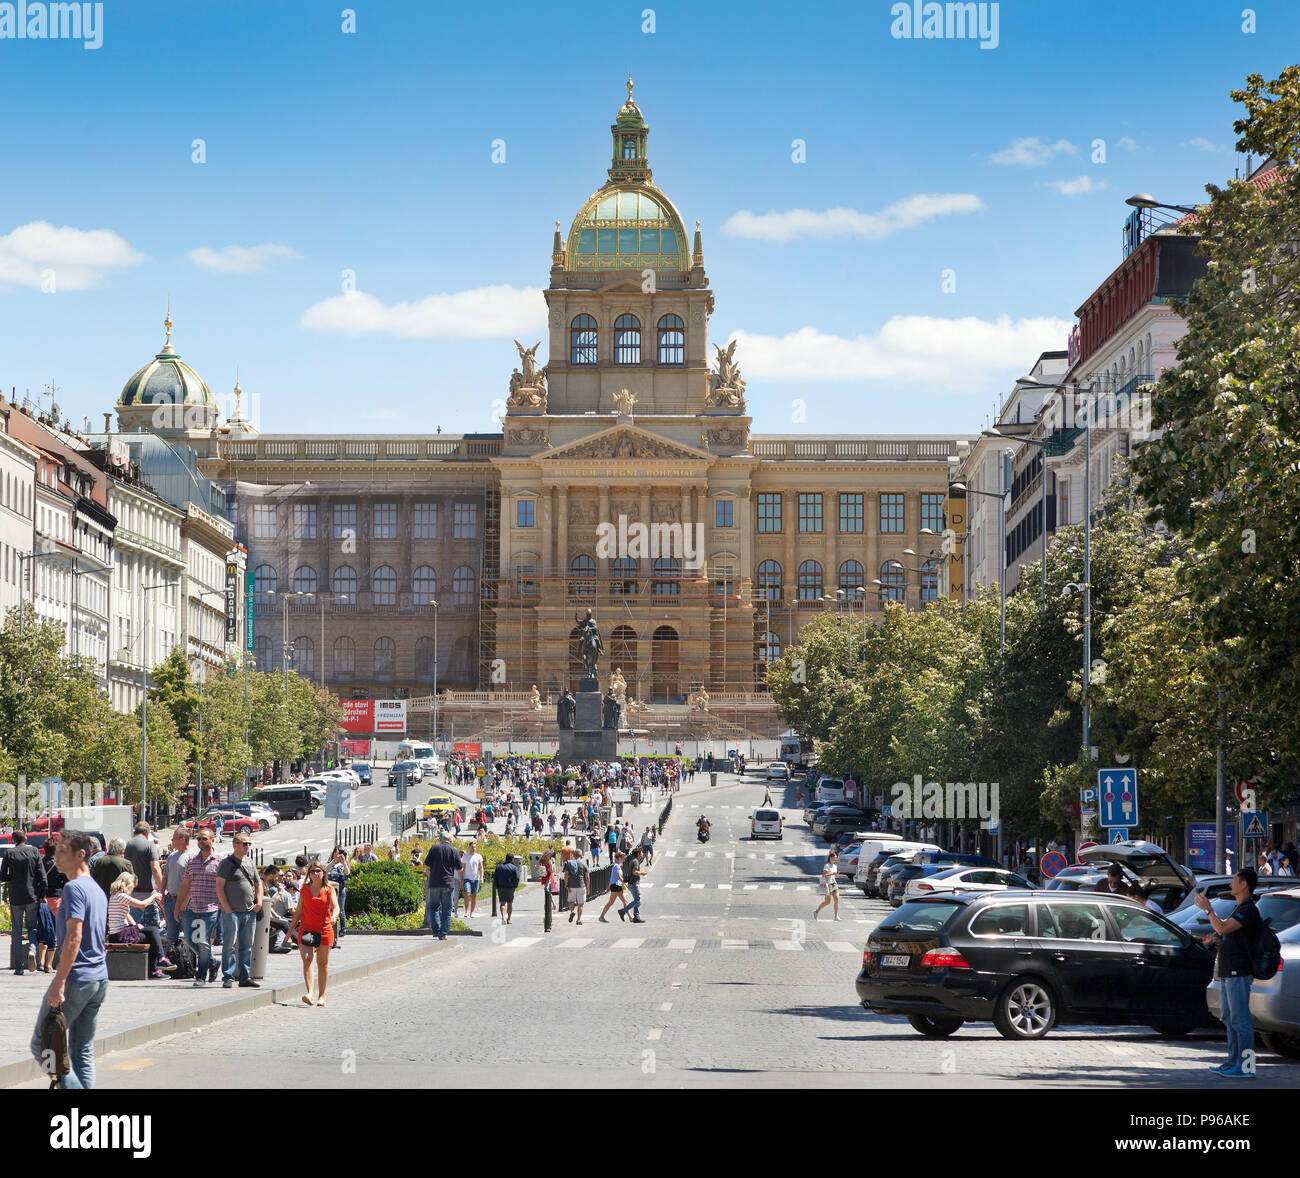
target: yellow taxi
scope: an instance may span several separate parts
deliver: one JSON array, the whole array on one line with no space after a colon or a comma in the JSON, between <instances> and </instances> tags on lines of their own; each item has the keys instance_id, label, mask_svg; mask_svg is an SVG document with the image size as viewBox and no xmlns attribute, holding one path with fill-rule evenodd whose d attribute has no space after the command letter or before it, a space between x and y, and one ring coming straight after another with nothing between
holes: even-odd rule
<instances>
[{"instance_id":1,"label":"yellow taxi","mask_svg":"<svg viewBox=\"0 0 1300 1178\"><path fill-rule=\"evenodd\" d=\"M457 807L450 795L444 794L436 794L430 796L424 807L423 816L426 820L434 818L443 813L453 812Z\"/></svg>"}]
</instances>

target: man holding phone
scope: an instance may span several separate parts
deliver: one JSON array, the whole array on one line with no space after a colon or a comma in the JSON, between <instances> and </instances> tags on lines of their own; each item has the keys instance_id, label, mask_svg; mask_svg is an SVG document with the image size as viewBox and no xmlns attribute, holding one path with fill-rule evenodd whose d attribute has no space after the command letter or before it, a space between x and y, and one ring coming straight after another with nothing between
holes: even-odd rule
<instances>
[{"instance_id":1,"label":"man holding phone","mask_svg":"<svg viewBox=\"0 0 1300 1178\"><path fill-rule=\"evenodd\" d=\"M1228 1062L1213 1066L1211 1070L1227 1077L1254 1077L1254 1033L1249 1007L1250 990L1254 975L1252 961L1255 939L1262 924L1261 917L1252 897L1257 883L1256 871L1244 866L1233 878L1229 888L1237 906L1225 920L1218 917L1204 891L1198 888L1194 898L1195 905L1206 913L1213 929L1222 939L1215 968L1221 985L1221 1017L1227 1030Z\"/></svg>"}]
</instances>

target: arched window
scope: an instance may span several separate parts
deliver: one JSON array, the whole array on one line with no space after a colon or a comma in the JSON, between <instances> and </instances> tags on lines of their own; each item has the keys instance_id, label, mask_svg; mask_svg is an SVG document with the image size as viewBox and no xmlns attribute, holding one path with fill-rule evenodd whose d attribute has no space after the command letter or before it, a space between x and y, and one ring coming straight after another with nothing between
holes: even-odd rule
<instances>
[{"instance_id":1,"label":"arched window","mask_svg":"<svg viewBox=\"0 0 1300 1178\"><path fill-rule=\"evenodd\" d=\"M375 570L372 577L373 599L374 606L382 606L395 605L397 601L397 573L389 566L383 565Z\"/></svg>"},{"instance_id":2,"label":"arched window","mask_svg":"<svg viewBox=\"0 0 1300 1178\"><path fill-rule=\"evenodd\" d=\"M679 594L680 582L680 570L679 561L672 557L660 557L654 561L654 575L655 579L652 583L652 596L665 597L674 597Z\"/></svg>"},{"instance_id":3,"label":"arched window","mask_svg":"<svg viewBox=\"0 0 1300 1178\"><path fill-rule=\"evenodd\" d=\"M922 565L921 574L921 602L937 601L938 597L938 564L933 560L928 560Z\"/></svg>"},{"instance_id":4,"label":"arched window","mask_svg":"<svg viewBox=\"0 0 1300 1178\"><path fill-rule=\"evenodd\" d=\"M839 588L844 589L846 598L851 601L859 596L852 591L864 585L864 568L857 560L850 559L842 563L839 568L838 579Z\"/></svg>"},{"instance_id":5,"label":"arched window","mask_svg":"<svg viewBox=\"0 0 1300 1178\"><path fill-rule=\"evenodd\" d=\"M658 364L663 365L682 365L684 361L684 321L676 314L669 314L662 317L658 324L657 340L658 346Z\"/></svg>"},{"instance_id":6,"label":"arched window","mask_svg":"<svg viewBox=\"0 0 1300 1178\"><path fill-rule=\"evenodd\" d=\"M637 152L636 141L634 137L629 136L622 139L622 158L625 160L635 160L637 157Z\"/></svg>"},{"instance_id":7,"label":"arched window","mask_svg":"<svg viewBox=\"0 0 1300 1178\"><path fill-rule=\"evenodd\" d=\"M334 644L333 651L333 675L335 679L351 677L355 674L355 643L351 637L344 636L337 639Z\"/></svg>"},{"instance_id":8,"label":"arched window","mask_svg":"<svg viewBox=\"0 0 1300 1178\"><path fill-rule=\"evenodd\" d=\"M350 566L344 565L335 569L332 575L331 586L336 601L345 601L355 602L357 593L358 581L356 570Z\"/></svg>"},{"instance_id":9,"label":"arched window","mask_svg":"<svg viewBox=\"0 0 1300 1178\"><path fill-rule=\"evenodd\" d=\"M595 579L596 575L596 563L593 557L587 554L579 554L572 559L570 567L571 577L569 589L569 594L573 596L594 596L596 591Z\"/></svg>"},{"instance_id":10,"label":"arched window","mask_svg":"<svg viewBox=\"0 0 1300 1178\"><path fill-rule=\"evenodd\" d=\"M537 595L537 570L538 564L536 556L532 554L524 553L517 558L515 566L516 592L521 597L531 597Z\"/></svg>"},{"instance_id":11,"label":"arched window","mask_svg":"<svg viewBox=\"0 0 1300 1178\"><path fill-rule=\"evenodd\" d=\"M269 637L262 635L255 638L255 669L260 672L268 674L271 670L271 642Z\"/></svg>"},{"instance_id":12,"label":"arched window","mask_svg":"<svg viewBox=\"0 0 1300 1178\"><path fill-rule=\"evenodd\" d=\"M427 565L418 567L414 572L412 580L415 604L427 605L436 598L437 588L437 581L436 574L433 568Z\"/></svg>"},{"instance_id":13,"label":"arched window","mask_svg":"<svg viewBox=\"0 0 1300 1178\"><path fill-rule=\"evenodd\" d=\"M622 365L635 365L640 363L640 321L635 315L625 314L618 317L614 326L614 363Z\"/></svg>"},{"instance_id":14,"label":"arched window","mask_svg":"<svg viewBox=\"0 0 1300 1178\"><path fill-rule=\"evenodd\" d=\"M309 678L314 674L314 644L310 637L300 636L293 640L294 649L292 659L291 667L300 677Z\"/></svg>"},{"instance_id":15,"label":"arched window","mask_svg":"<svg viewBox=\"0 0 1300 1178\"><path fill-rule=\"evenodd\" d=\"M386 637L380 637L375 641L373 651L373 679L377 682L391 682L395 676L396 652L396 644L393 639Z\"/></svg>"},{"instance_id":16,"label":"arched window","mask_svg":"<svg viewBox=\"0 0 1300 1178\"><path fill-rule=\"evenodd\" d=\"M806 560L800 566L798 572L798 596L800 601L812 601L820 599L823 594L823 570L821 564L815 560Z\"/></svg>"},{"instance_id":17,"label":"arched window","mask_svg":"<svg viewBox=\"0 0 1300 1178\"><path fill-rule=\"evenodd\" d=\"M417 681L421 683L432 683L435 679L435 649L432 639L426 635L416 640L414 651L415 659L415 676Z\"/></svg>"},{"instance_id":18,"label":"arched window","mask_svg":"<svg viewBox=\"0 0 1300 1178\"><path fill-rule=\"evenodd\" d=\"M769 560L762 561L758 568L758 600L777 601L781 600L781 584L782 572L780 564L774 560Z\"/></svg>"},{"instance_id":19,"label":"arched window","mask_svg":"<svg viewBox=\"0 0 1300 1178\"><path fill-rule=\"evenodd\" d=\"M652 698L661 701L671 700L680 694L678 674L679 645L677 632L671 626L661 626L655 630L652 638L651 659Z\"/></svg>"},{"instance_id":20,"label":"arched window","mask_svg":"<svg viewBox=\"0 0 1300 1178\"><path fill-rule=\"evenodd\" d=\"M570 330L571 344L571 365L595 365L598 361L598 324L594 317L585 313L575 316L572 321Z\"/></svg>"},{"instance_id":21,"label":"arched window","mask_svg":"<svg viewBox=\"0 0 1300 1178\"><path fill-rule=\"evenodd\" d=\"M254 587L256 602L260 605L267 605L270 601L270 595L276 592L278 585L278 576L274 567L268 564L258 565L254 572Z\"/></svg>"},{"instance_id":22,"label":"arched window","mask_svg":"<svg viewBox=\"0 0 1300 1178\"><path fill-rule=\"evenodd\" d=\"M315 595L317 586L317 575L315 569L309 566L301 566L294 572L293 583L293 590L297 593Z\"/></svg>"},{"instance_id":23,"label":"arched window","mask_svg":"<svg viewBox=\"0 0 1300 1178\"><path fill-rule=\"evenodd\" d=\"M890 600L902 602L904 598L904 572L903 567L898 561L887 561L881 566L880 575L882 600Z\"/></svg>"},{"instance_id":24,"label":"arched window","mask_svg":"<svg viewBox=\"0 0 1300 1178\"><path fill-rule=\"evenodd\" d=\"M462 565L453 572L453 605L465 606L474 604L475 596L475 575L473 569L466 565Z\"/></svg>"},{"instance_id":25,"label":"arched window","mask_svg":"<svg viewBox=\"0 0 1300 1178\"><path fill-rule=\"evenodd\" d=\"M611 564L611 591L614 595L633 596L637 595L637 561L630 557L618 557Z\"/></svg>"},{"instance_id":26,"label":"arched window","mask_svg":"<svg viewBox=\"0 0 1300 1178\"><path fill-rule=\"evenodd\" d=\"M638 674L638 638L634 629L626 625L621 625L614 628L611 635L609 668L619 668L627 684L628 694L635 694Z\"/></svg>"}]
</instances>

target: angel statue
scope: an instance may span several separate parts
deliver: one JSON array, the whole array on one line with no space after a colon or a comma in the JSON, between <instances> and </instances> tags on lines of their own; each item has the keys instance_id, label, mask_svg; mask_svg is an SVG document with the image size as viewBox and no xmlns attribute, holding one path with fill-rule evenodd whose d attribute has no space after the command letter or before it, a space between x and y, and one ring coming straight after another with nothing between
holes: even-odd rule
<instances>
[{"instance_id":1,"label":"angel statue","mask_svg":"<svg viewBox=\"0 0 1300 1178\"><path fill-rule=\"evenodd\" d=\"M632 413L632 408L637 399L635 395L631 393L624 387L620 392L612 394L618 417L630 417Z\"/></svg>"},{"instance_id":2,"label":"angel statue","mask_svg":"<svg viewBox=\"0 0 1300 1178\"><path fill-rule=\"evenodd\" d=\"M711 407L723 406L744 408L744 398L745 382L734 359L737 340L732 340L725 349L719 345L715 345L717 368L713 374L710 391L706 400L706 406Z\"/></svg>"},{"instance_id":3,"label":"angel statue","mask_svg":"<svg viewBox=\"0 0 1300 1178\"><path fill-rule=\"evenodd\" d=\"M522 384L526 387L535 387L543 383L545 376L545 368L539 368L536 364L535 355L541 341L529 348L525 348L519 341L515 340L514 343L520 354L522 369Z\"/></svg>"}]
</instances>

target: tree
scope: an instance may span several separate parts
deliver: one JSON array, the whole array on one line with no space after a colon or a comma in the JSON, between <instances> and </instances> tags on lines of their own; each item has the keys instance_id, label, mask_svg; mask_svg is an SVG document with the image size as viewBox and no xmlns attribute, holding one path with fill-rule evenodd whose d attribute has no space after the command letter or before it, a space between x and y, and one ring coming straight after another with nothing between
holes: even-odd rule
<instances>
[{"instance_id":1,"label":"tree","mask_svg":"<svg viewBox=\"0 0 1300 1178\"><path fill-rule=\"evenodd\" d=\"M1178 346L1179 365L1163 374L1154 391L1153 424L1165 432L1142 447L1134 461L1138 489L1157 517L1188 538L1198 557L1179 568L1179 581L1202 612L1207 640L1218 652L1213 678L1224 690L1227 725L1224 757L1233 776L1263 771L1270 793L1282 793L1284 776L1294 782L1300 742L1300 577L1295 576L1300 535L1300 251L1296 248L1300 215L1300 172L1289 162L1277 174L1277 183L1262 187L1243 178L1207 188L1210 200L1198 210L1195 228L1208 269L1180 308L1188 324ZM1271 83L1254 74L1232 96L1246 111L1235 123L1237 150L1266 160L1293 161L1300 157L1300 67L1290 66Z\"/></svg>"}]
</instances>

